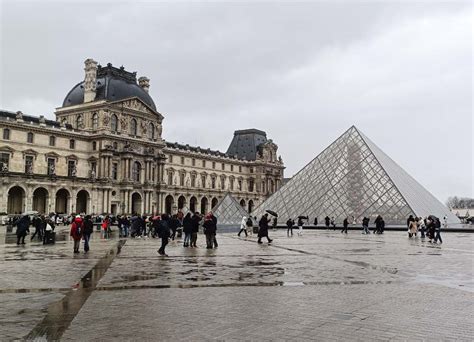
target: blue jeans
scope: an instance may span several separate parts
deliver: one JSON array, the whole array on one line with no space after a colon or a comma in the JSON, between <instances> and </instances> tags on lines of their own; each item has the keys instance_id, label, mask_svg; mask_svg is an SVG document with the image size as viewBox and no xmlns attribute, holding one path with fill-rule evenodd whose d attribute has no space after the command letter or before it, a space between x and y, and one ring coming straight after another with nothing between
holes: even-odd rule
<instances>
[{"instance_id":1,"label":"blue jeans","mask_svg":"<svg viewBox=\"0 0 474 342\"><path fill-rule=\"evenodd\" d=\"M184 245L189 245L191 241L191 233L185 233L184 241Z\"/></svg>"},{"instance_id":2,"label":"blue jeans","mask_svg":"<svg viewBox=\"0 0 474 342\"><path fill-rule=\"evenodd\" d=\"M83 238L84 240L84 251L87 252L89 251L89 246L90 234L84 234Z\"/></svg>"},{"instance_id":3,"label":"blue jeans","mask_svg":"<svg viewBox=\"0 0 474 342\"><path fill-rule=\"evenodd\" d=\"M121 233L122 237L127 237L128 235L128 228L130 228L126 225L122 225L121 228Z\"/></svg>"}]
</instances>

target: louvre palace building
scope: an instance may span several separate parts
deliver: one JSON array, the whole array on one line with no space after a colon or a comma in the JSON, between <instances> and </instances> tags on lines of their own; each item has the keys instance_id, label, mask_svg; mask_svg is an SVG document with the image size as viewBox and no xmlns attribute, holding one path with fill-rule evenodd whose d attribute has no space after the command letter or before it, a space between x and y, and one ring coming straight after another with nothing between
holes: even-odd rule
<instances>
[{"instance_id":1,"label":"louvre palace building","mask_svg":"<svg viewBox=\"0 0 474 342\"><path fill-rule=\"evenodd\" d=\"M229 192L247 212L252 210L281 187L284 167L281 157L277 157L277 146L261 129L236 130L226 153L204 148L162 140L162 133L164 116L159 112L149 92L150 80L144 76L137 79L136 73L107 64L104 68L92 59L86 59L84 80L73 87L67 94L61 107L56 109L54 121L17 112L0 110L0 212L15 214L29 211L65 213L110 214L134 213L151 214L158 212L173 213L182 208L204 213L216 206Z\"/></svg>"}]
</instances>

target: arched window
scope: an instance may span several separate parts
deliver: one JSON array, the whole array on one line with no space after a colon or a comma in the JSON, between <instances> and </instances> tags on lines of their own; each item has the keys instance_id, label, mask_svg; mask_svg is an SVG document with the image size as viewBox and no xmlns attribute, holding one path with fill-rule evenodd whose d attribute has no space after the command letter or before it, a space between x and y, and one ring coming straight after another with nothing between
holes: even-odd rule
<instances>
[{"instance_id":1,"label":"arched window","mask_svg":"<svg viewBox=\"0 0 474 342\"><path fill-rule=\"evenodd\" d=\"M114 132L118 132L118 119L116 115L114 114L112 114L111 119L111 131Z\"/></svg>"},{"instance_id":2,"label":"arched window","mask_svg":"<svg viewBox=\"0 0 474 342\"><path fill-rule=\"evenodd\" d=\"M83 117L84 116L80 115L76 118L76 129L80 129L83 128Z\"/></svg>"},{"instance_id":3,"label":"arched window","mask_svg":"<svg viewBox=\"0 0 474 342\"><path fill-rule=\"evenodd\" d=\"M141 164L137 161L133 163L132 174L133 181L140 182Z\"/></svg>"},{"instance_id":4,"label":"arched window","mask_svg":"<svg viewBox=\"0 0 474 342\"><path fill-rule=\"evenodd\" d=\"M27 135L27 142L29 143L33 143L34 138L34 134L32 132L28 132Z\"/></svg>"},{"instance_id":5,"label":"arched window","mask_svg":"<svg viewBox=\"0 0 474 342\"><path fill-rule=\"evenodd\" d=\"M134 119L133 118L130 122L130 135L135 136L137 135L137 121Z\"/></svg>"},{"instance_id":6,"label":"arched window","mask_svg":"<svg viewBox=\"0 0 474 342\"><path fill-rule=\"evenodd\" d=\"M149 123L148 132L148 137L150 140L154 140L155 138L155 128L153 123Z\"/></svg>"},{"instance_id":7,"label":"arched window","mask_svg":"<svg viewBox=\"0 0 474 342\"><path fill-rule=\"evenodd\" d=\"M97 129L98 127L98 115L97 113L93 113L92 118L92 125L91 125L93 129Z\"/></svg>"}]
</instances>

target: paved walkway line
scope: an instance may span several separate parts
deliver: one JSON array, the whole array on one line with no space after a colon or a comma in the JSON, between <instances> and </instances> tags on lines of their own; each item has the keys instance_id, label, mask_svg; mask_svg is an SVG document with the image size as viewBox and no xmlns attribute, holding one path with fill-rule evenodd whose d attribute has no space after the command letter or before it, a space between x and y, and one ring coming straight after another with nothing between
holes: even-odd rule
<instances>
[{"instance_id":1,"label":"paved walkway line","mask_svg":"<svg viewBox=\"0 0 474 342\"><path fill-rule=\"evenodd\" d=\"M69 290L63 299L50 305L46 315L29 333L24 339L27 341L58 341L69 326L91 294L96 288L98 283L107 270L110 266L114 259L121 251L121 249L127 240L119 240L116 246L110 250L105 256L100 259L97 263L80 281L75 288Z\"/></svg>"}]
</instances>

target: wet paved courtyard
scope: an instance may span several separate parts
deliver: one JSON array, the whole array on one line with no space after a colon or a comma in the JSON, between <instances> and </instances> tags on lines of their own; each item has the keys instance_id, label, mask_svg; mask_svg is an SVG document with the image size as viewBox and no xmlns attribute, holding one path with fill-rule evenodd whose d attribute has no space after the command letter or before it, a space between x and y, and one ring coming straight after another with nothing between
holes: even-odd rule
<instances>
[{"instance_id":1,"label":"wet paved courtyard","mask_svg":"<svg viewBox=\"0 0 474 342\"><path fill-rule=\"evenodd\" d=\"M331 231L306 231L304 237L287 237L283 231L270 232L275 241L271 244L257 245L256 237L238 238L233 234L218 235L219 247L214 250L205 249L204 235L199 235L197 249L183 248L180 241L171 242L167 248L168 258L158 256L159 241L152 239L118 239L102 240L95 234L89 254L73 255L71 241L60 241L52 247L30 242L24 247L0 243L0 262L2 273L0 280L0 340L128 341L145 340L236 340L456 340L472 341L474 337L474 247L474 234L444 233L444 245L433 245L420 239L409 240L403 232L388 232L382 236L366 236L354 231L346 235Z\"/></svg>"}]
</instances>

